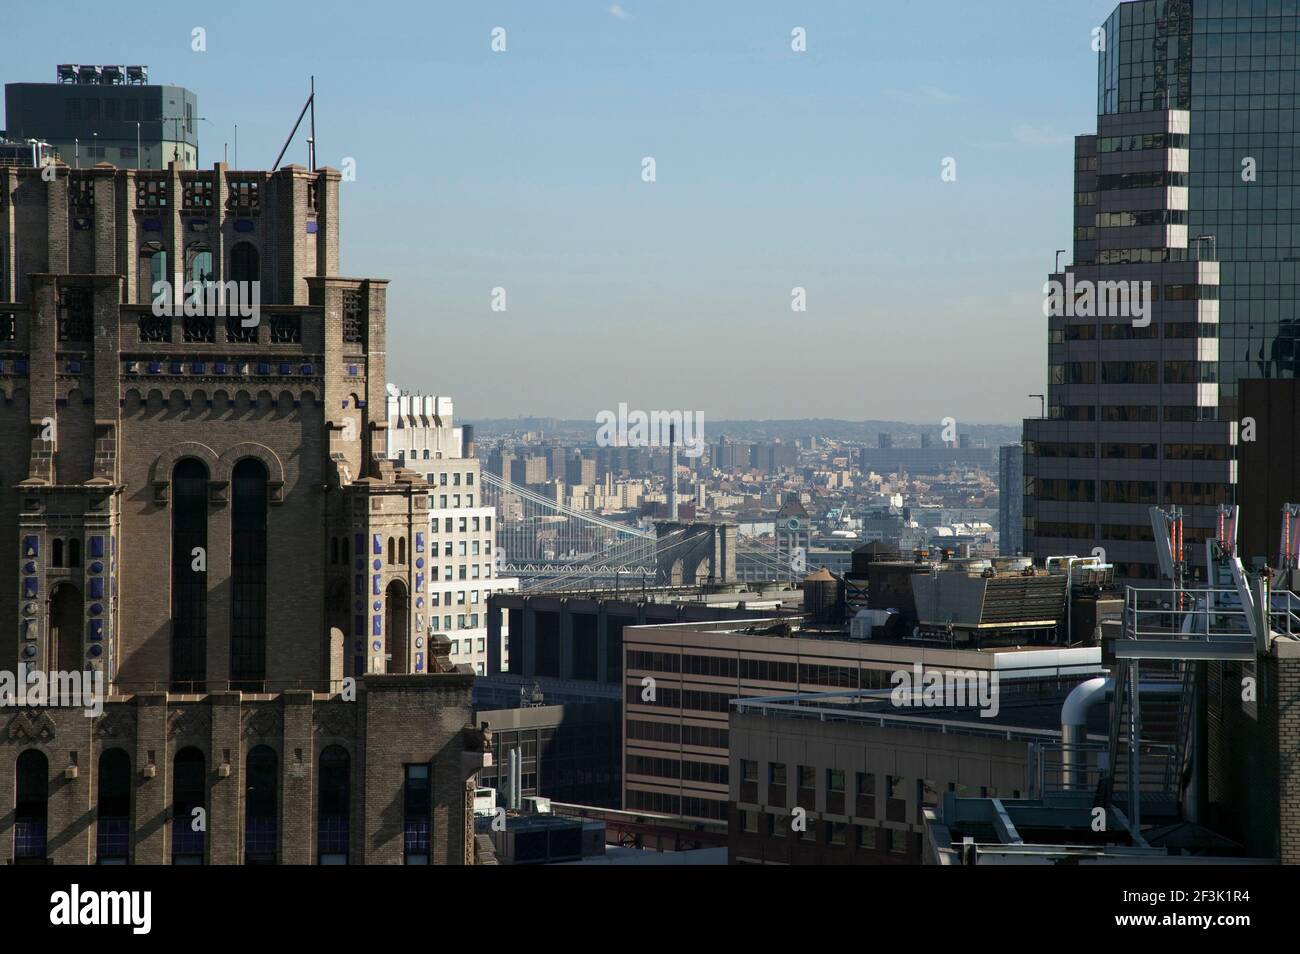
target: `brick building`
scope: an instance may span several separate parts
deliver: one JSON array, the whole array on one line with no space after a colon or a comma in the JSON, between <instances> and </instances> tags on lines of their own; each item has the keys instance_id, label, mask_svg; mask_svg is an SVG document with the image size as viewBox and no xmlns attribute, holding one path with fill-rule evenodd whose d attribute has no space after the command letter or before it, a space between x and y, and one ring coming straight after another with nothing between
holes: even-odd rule
<instances>
[{"instance_id":1,"label":"brick building","mask_svg":"<svg viewBox=\"0 0 1300 954\"><path fill-rule=\"evenodd\" d=\"M110 689L104 714L91 720L79 708L0 709L0 858L90 862L109 852L135 861L461 863L468 855L466 787L482 756L482 736L468 726L472 675L450 664L446 640L427 633L428 484L386 458L385 281L338 277L338 172L289 166L273 172L233 171L218 163L212 170L0 169L0 446L0 536L11 549L0 570L0 668L99 672ZM261 291L252 319L208 306L157 315L152 284L163 279ZM180 823L204 810L207 830L197 838Z\"/></svg>"}]
</instances>

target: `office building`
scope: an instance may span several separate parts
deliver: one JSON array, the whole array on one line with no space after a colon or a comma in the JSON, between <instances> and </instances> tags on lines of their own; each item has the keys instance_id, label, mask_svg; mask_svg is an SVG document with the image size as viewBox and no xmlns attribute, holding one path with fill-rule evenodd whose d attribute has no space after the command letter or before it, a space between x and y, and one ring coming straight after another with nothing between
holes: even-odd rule
<instances>
[{"instance_id":1,"label":"office building","mask_svg":"<svg viewBox=\"0 0 1300 954\"><path fill-rule=\"evenodd\" d=\"M732 788L729 714L735 699L840 690L891 690L895 673L914 669L973 672L1008 680L1025 673L1075 681L1098 671L1101 655L1098 646L1066 647L1046 641L1030 646L1027 637L1010 637L998 645L957 649L944 642L853 638L841 629L804 629L790 619L768 619L639 626L625 631L624 763L624 808L710 820L728 820ZM920 834L920 820L914 815L905 821L909 835ZM919 843L912 842L907 854L919 859ZM787 784L787 775L773 776L773 784Z\"/></svg>"},{"instance_id":2,"label":"office building","mask_svg":"<svg viewBox=\"0 0 1300 954\"><path fill-rule=\"evenodd\" d=\"M180 86L150 84L147 66L89 65L59 64L54 82L18 82L5 85L5 133L11 140L44 140L60 153L65 164L74 168L90 168L104 161L120 168L163 170L173 163L183 170L196 170L199 164L198 111L196 94Z\"/></svg>"},{"instance_id":3,"label":"office building","mask_svg":"<svg viewBox=\"0 0 1300 954\"><path fill-rule=\"evenodd\" d=\"M1297 319L1296 203L1291 182L1298 167L1290 139L1297 101L1294 10L1288 2L1145 2L1121 3L1103 25L1106 38L1098 75L1098 133L1076 141L1074 278L1151 282L1151 322L1145 326L1123 317L1049 319L1048 421L1026 421L1026 552L1084 552L1101 545L1127 578L1154 578L1146 507L1179 505L1185 513L1191 560L1204 567L1202 540L1213 536L1218 505L1234 502L1243 381L1293 376ZM1280 435L1259 434L1265 444Z\"/></svg>"},{"instance_id":4,"label":"office building","mask_svg":"<svg viewBox=\"0 0 1300 954\"><path fill-rule=\"evenodd\" d=\"M946 792L963 798L1018 799L1029 795L1035 782L1036 748L1057 738L1060 709L1069 692L1095 668L1083 667L1058 678L1001 669L1001 707L996 716L988 719L976 708L959 706L901 709L890 704L887 691L850 691L839 697L821 691L734 700L729 718L729 845L731 864L834 864L885 865L922 863L927 809L937 808ZM1101 709L1094 711L1089 735L1103 739L1106 725ZM796 823L795 808L804 809Z\"/></svg>"}]
</instances>

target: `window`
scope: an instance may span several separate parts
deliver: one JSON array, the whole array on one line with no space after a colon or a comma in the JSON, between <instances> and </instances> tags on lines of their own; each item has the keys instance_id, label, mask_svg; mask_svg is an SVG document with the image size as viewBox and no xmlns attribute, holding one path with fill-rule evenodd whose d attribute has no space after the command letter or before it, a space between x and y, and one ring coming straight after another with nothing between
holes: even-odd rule
<instances>
[{"instance_id":1,"label":"window","mask_svg":"<svg viewBox=\"0 0 1300 954\"><path fill-rule=\"evenodd\" d=\"M868 772L857 772L857 803L854 807L854 814L859 818L874 819L876 815L876 776Z\"/></svg>"},{"instance_id":2,"label":"window","mask_svg":"<svg viewBox=\"0 0 1300 954\"><path fill-rule=\"evenodd\" d=\"M16 767L16 798L14 816L15 863L20 864L44 864L47 856L48 786L48 759L41 750L29 749L18 756Z\"/></svg>"},{"instance_id":3,"label":"window","mask_svg":"<svg viewBox=\"0 0 1300 954\"><path fill-rule=\"evenodd\" d=\"M265 679L267 610L266 574L267 566L267 470L262 461L246 457L236 465L232 473L231 551L231 655L231 682L259 685Z\"/></svg>"},{"instance_id":4,"label":"window","mask_svg":"<svg viewBox=\"0 0 1300 954\"><path fill-rule=\"evenodd\" d=\"M267 745L258 745L250 751L247 758L245 817L245 865L272 865L276 863L278 837L278 760L275 752Z\"/></svg>"},{"instance_id":5,"label":"window","mask_svg":"<svg viewBox=\"0 0 1300 954\"><path fill-rule=\"evenodd\" d=\"M405 766L404 805L404 863L408 865L430 865L431 841L430 814L431 810L430 768L425 764Z\"/></svg>"},{"instance_id":6,"label":"window","mask_svg":"<svg viewBox=\"0 0 1300 954\"><path fill-rule=\"evenodd\" d=\"M231 249L230 269L229 280L237 282L249 282L260 281L260 258L257 248L250 242L238 242Z\"/></svg>"},{"instance_id":7,"label":"window","mask_svg":"<svg viewBox=\"0 0 1300 954\"><path fill-rule=\"evenodd\" d=\"M205 838L204 825L200 825L201 815L195 811L206 807L206 766L204 756L196 747L186 747L176 753L173 763L172 860L173 865L200 865L204 863Z\"/></svg>"},{"instance_id":8,"label":"window","mask_svg":"<svg viewBox=\"0 0 1300 954\"><path fill-rule=\"evenodd\" d=\"M99 787L96 818L96 860L99 865L121 865L129 862L131 836L131 794L132 784L130 756L122 748L111 748L102 753L99 760Z\"/></svg>"},{"instance_id":9,"label":"window","mask_svg":"<svg viewBox=\"0 0 1300 954\"><path fill-rule=\"evenodd\" d=\"M340 746L333 744L322 751L320 756L318 818L318 863L322 865L344 865L348 863L350 848L350 754Z\"/></svg>"},{"instance_id":10,"label":"window","mask_svg":"<svg viewBox=\"0 0 1300 954\"><path fill-rule=\"evenodd\" d=\"M360 291L354 290L345 290L342 295L343 327L343 343L358 344L363 344L365 326L362 297Z\"/></svg>"},{"instance_id":11,"label":"window","mask_svg":"<svg viewBox=\"0 0 1300 954\"><path fill-rule=\"evenodd\" d=\"M827 769L826 774L827 787L826 812L833 814L845 814L845 771L835 769Z\"/></svg>"},{"instance_id":12,"label":"window","mask_svg":"<svg viewBox=\"0 0 1300 954\"><path fill-rule=\"evenodd\" d=\"M206 676L206 604L207 588L206 573L194 568L201 552L206 554L208 517L208 473L204 464L195 458L185 458L177 463L172 471L171 638L173 688L179 691L199 691Z\"/></svg>"}]
</instances>

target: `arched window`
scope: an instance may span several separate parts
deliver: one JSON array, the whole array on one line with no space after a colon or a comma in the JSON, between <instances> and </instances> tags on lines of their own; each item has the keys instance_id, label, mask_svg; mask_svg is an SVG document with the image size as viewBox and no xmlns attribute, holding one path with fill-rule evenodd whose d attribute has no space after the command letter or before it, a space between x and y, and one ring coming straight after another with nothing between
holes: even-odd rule
<instances>
[{"instance_id":1,"label":"arched window","mask_svg":"<svg viewBox=\"0 0 1300 954\"><path fill-rule=\"evenodd\" d=\"M396 543L394 537L389 537L387 541L387 561L389 565L394 565L396 562Z\"/></svg>"},{"instance_id":2,"label":"arched window","mask_svg":"<svg viewBox=\"0 0 1300 954\"><path fill-rule=\"evenodd\" d=\"M83 646L82 640L83 604L81 591L74 584L65 581L58 584L51 593L49 613L49 636L46 671L78 672L83 668L82 662Z\"/></svg>"},{"instance_id":3,"label":"arched window","mask_svg":"<svg viewBox=\"0 0 1300 954\"><path fill-rule=\"evenodd\" d=\"M269 746L259 745L250 751L247 758L245 816L245 864L275 864L278 840L278 760L275 752Z\"/></svg>"},{"instance_id":4,"label":"arched window","mask_svg":"<svg viewBox=\"0 0 1300 954\"><path fill-rule=\"evenodd\" d=\"M195 809L206 809L206 761L201 751L191 746L177 751L173 763L172 864L200 865L204 863L206 819Z\"/></svg>"},{"instance_id":5,"label":"arched window","mask_svg":"<svg viewBox=\"0 0 1300 954\"><path fill-rule=\"evenodd\" d=\"M172 620L172 684L177 691L199 691L206 676L206 602L207 590L206 565L208 512L208 473L205 465L197 459L185 458L175 465L172 476L172 543L171 566Z\"/></svg>"},{"instance_id":6,"label":"arched window","mask_svg":"<svg viewBox=\"0 0 1300 954\"><path fill-rule=\"evenodd\" d=\"M55 538L52 542L51 566L55 568L63 568L65 563L64 546L64 541L60 538Z\"/></svg>"},{"instance_id":7,"label":"arched window","mask_svg":"<svg viewBox=\"0 0 1300 954\"><path fill-rule=\"evenodd\" d=\"M405 673L409 671L409 612L406 588L401 581L394 580L387 588L385 598L387 651L390 656L388 672L395 673Z\"/></svg>"},{"instance_id":8,"label":"arched window","mask_svg":"<svg viewBox=\"0 0 1300 954\"><path fill-rule=\"evenodd\" d=\"M345 536L341 538L341 563L346 566L350 563L349 554L349 543L348 538Z\"/></svg>"},{"instance_id":9,"label":"arched window","mask_svg":"<svg viewBox=\"0 0 1300 954\"><path fill-rule=\"evenodd\" d=\"M335 537L332 537L330 543L330 565L336 565L339 563L340 551L339 538Z\"/></svg>"},{"instance_id":10,"label":"arched window","mask_svg":"<svg viewBox=\"0 0 1300 954\"><path fill-rule=\"evenodd\" d=\"M48 769L48 759L42 751L35 749L28 749L18 756L16 768L15 841L15 864L43 864L46 860L47 830L47 809L49 784Z\"/></svg>"},{"instance_id":11,"label":"arched window","mask_svg":"<svg viewBox=\"0 0 1300 954\"><path fill-rule=\"evenodd\" d=\"M172 282L172 277L168 274L167 261L167 254L161 242L151 241L141 246L138 273L138 303L147 304L155 300L154 285L161 281ZM164 301L168 307L173 306L176 290Z\"/></svg>"},{"instance_id":12,"label":"arched window","mask_svg":"<svg viewBox=\"0 0 1300 954\"><path fill-rule=\"evenodd\" d=\"M318 842L318 863L322 865L348 864L350 844L350 755L342 746L332 745L322 750L319 765Z\"/></svg>"},{"instance_id":13,"label":"arched window","mask_svg":"<svg viewBox=\"0 0 1300 954\"><path fill-rule=\"evenodd\" d=\"M79 538L74 537L67 540L67 565L71 568L77 568L81 567L81 542Z\"/></svg>"},{"instance_id":14,"label":"arched window","mask_svg":"<svg viewBox=\"0 0 1300 954\"><path fill-rule=\"evenodd\" d=\"M260 268L259 253L253 244L246 242L241 242L234 245L231 250L231 263L230 280L238 282L245 282L260 281Z\"/></svg>"},{"instance_id":15,"label":"arched window","mask_svg":"<svg viewBox=\"0 0 1300 954\"><path fill-rule=\"evenodd\" d=\"M398 553L399 559L398 560L399 564L404 565L407 563L407 546L405 537L401 537L398 542L399 554Z\"/></svg>"},{"instance_id":16,"label":"arched window","mask_svg":"<svg viewBox=\"0 0 1300 954\"><path fill-rule=\"evenodd\" d=\"M131 766L129 754L121 748L110 748L100 755L98 770L98 795L96 829L96 858L99 865L123 865L129 863L131 826Z\"/></svg>"},{"instance_id":17,"label":"arched window","mask_svg":"<svg viewBox=\"0 0 1300 954\"><path fill-rule=\"evenodd\" d=\"M267 563L267 469L261 461L254 458L245 458L236 465L232 473L231 556L232 600L231 649L231 681L244 684L231 687L255 692L265 678L266 664L267 595L266 585Z\"/></svg>"},{"instance_id":18,"label":"arched window","mask_svg":"<svg viewBox=\"0 0 1300 954\"><path fill-rule=\"evenodd\" d=\"M215 277L213 270L213 258L210 248L204 243L192 243L186 250L186 262L185 273L186 281L202 283L213 281Z\"/></svg>"}]
</instances>

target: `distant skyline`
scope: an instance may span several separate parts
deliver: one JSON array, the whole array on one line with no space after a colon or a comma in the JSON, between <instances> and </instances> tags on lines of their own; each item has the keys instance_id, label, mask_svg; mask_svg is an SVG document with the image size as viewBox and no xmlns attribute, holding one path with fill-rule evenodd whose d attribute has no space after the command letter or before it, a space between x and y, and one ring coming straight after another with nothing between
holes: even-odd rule
<instances>
[{"instance_id":1,"label":"distant skyline","mask_svg":"<svg viewBox=\"0 0 1300 954\"><path fill-rule=\"evenodd\" d=\"M389 278L389 375L402 388L452 395L462 419L534 416L586 419L616 406L701 411L707 420L811 418L1010 422L1037 411L1046 366L1042 290L1057 248L1070 247L1073 137L1094 127L1096 61L1090 34L1116 4L1051 0L932 4L603 2L387 4L378 16L352 3L320 3L306 19L298 7L235 0L220 7L152 9L146 26L112 6L76 0L56 5L27 5L9 23L3 82L50 81L60 62L148 64L152 81L187 86L199 96L201 165L217 162L239 124L238 158L245 169L271 166L316 74L318 163L338 168L354 158L357 181L342 184L341 273ZM300 132L284 161L306 163L305 133ZM791 312L794 287L806 288L807 312ZM940 179L943 158L956 159L956 182ZM507 311L491 310L493 288L505 288ZM806 30L807 52L790 49L795 27ZM190 48L195 27L206 29L206 53ZM656 182L642 182L643 157L654 157ZM490 49L496 27L505 29L506 52Z\"/></svg>"}]
</instances>

